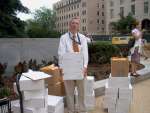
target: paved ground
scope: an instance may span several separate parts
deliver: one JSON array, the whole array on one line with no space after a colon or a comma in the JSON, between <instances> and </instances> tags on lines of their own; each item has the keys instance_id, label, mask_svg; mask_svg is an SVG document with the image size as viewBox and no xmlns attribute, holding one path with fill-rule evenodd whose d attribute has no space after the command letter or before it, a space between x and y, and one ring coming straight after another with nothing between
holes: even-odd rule
<instances>
[{"instance_id":1,"label":"paved ground","mask_svg":"<svg viewBox=\"0 0 150 113\"><path fill-rule=\"evenodd\" d=\"M131 107L130 113L150 113L150 89L149 91L150 87L150 79L143 81L137 84L133 85L133 99ZM99 96L101 97L97 97L96 100L96 107L94 111L88 113L106 113L108 112L104 112L102 105L103 100L103 96Z\"/></svg>"}]
</instances>

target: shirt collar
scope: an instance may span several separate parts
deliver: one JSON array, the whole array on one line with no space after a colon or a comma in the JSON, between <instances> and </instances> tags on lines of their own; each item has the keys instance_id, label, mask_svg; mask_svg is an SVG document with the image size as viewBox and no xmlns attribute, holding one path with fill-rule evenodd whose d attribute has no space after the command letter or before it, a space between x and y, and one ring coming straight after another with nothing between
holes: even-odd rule
<instances>
[{"instance_id":1,"label":"shirt collar","mask_svg":"<svg viewBox=\"0 0 150 113\"><path fill-rule=\"evenodd\" d=\"M73 34L70 32L69 32L71 37L73 37ZM77 33L76 32L75 37L77 37Z\"/></svg>"}]
</instances>

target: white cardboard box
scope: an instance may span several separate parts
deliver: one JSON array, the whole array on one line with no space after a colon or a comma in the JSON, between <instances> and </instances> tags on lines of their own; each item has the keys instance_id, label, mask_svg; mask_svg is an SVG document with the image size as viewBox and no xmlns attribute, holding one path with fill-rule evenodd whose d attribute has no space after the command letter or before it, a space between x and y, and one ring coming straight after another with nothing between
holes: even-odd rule
<instances>
[{"instance_id":1,"label":"white cardboard box","mask_svg":"<svg viewBox=\"0 0 150 113\"><path fill-rule=\"evenodd\" d=\"M48 113L64 113L64 103L62 103L58 106L57 107L54 112L52 111L48 111Z\"/></svg>"},{"instance_id":2,"label":"white cardboard box","mask_svg":"<svg viewBox=\"0 0 150 113\"><path fill-rule=\"evenodd\" d=\"M30 90L40 90L45 89L45 87L44 80L40 80L34 81L24 76L21 76L20 80L19 84L20 82L20 89L21 91Z\"/></svg>"},{"instance_id":3,"label":"white cardboard box","mask_svg":"<svg viewBox=\"0 0 150 113\"><path fill-rule=\"evenodd\" d=\"M36 108L28 107L24 107L24 113L48 113L47 110L47 108ZM14 105L13 104L12 109L13 113L20 113L20 107L19 103Z\"/></svg>"},{"instance_id":4,"label":"white cardboard box","mask_svg":"<svg viewBox=\"0 0 150 113\"><path fill-rule=\"evenodd\" d=\"M112 97L108 97L104 96L103 108L106 109L112 108L113 107L114 109L113 105L116 105L117 99L117 98Z\"/></svg>"},{"instance_id":5,"label":"white cardboard box","mask_svg":"<svg viewBox=\"0 0 150 113\"><path fill-rule=\"evenodd\" d=\"M131 102L130 101L129 99L119 99L117 100L116 109L116 113L129 113L130 107Z\"/></svg>"},{"instance_id":6,"label":"white cardboard box","mask_svg":"<svg viewBox=\"0 0 150 113\"><path fill-rule=\"evenodd\" d=\"M108 82L108 87L119 88L128 88L130 83L130 77L109 77Z\"/></svg>"},{"instance_id":7,"label":"white cardboard box","mask_svg":"<svg viewBox=\"0 0 150 113\"><path fill-rule=\"evenodd\" d=\"M128 88L119 88L119 99L127 99L131 101L132 99L133 91L133 89L130 83Z\"/></svg>"},{"instance_id":8,"label":"white cardboard box","mask_svg":"<svg viewBox=\"0 0 150 113\"><path fill-rule=\"evenodd\" d=\"M92 95L86 95L85 98L85 106L87 109L88 110L93 110L94 109L96 104L95 101L95 93L94 90Z\"/></svg>"},{"instance_id":9,"label":"white cardboard box","mask_svg":"<svg viewBox=\"0 0 150 113\"><path fill-rule=\"evenodd\" d=\"M46 107L45 103L45 99L31 99L29 100L24 100L24 107L28 107L26 108L30 107L37 108L42 108Z\"/></svg>"},{"instance_id":10,"label":"white cardboard box","mask_svg":"<svg viewBox=\"0 0 150 113\"><path fill-rule=\"evenodd\" d=\"M60 109L64 109L64 102L63 101L63 97L57 96L48 95L48 112L50 113L54 113L58 110L59 111L59 107L59 106L63 106L63 107L60 108ZM62 111L59 113L64 113L64 111Z\"/></svg>"},{"instance_id":11,"label":"white cardboard box","mask_svg":"<svg viewBox=\"0 0 150 113\"><path fill-rule=\"evenodd\" d=\"M84 85L85 87L84 88L86 95L93 95L94 87L94 77L92 76L86 76L88 77L84 79Z\"/></svg>"},{"instance_id":12,"label":"white cardboard box","mask_svg":"<svg viewBox=\"0 0 150 113\"><path fill-rule=\"evenodd\" d=\"M40 90L35 90L27 91L23 91L23 94L24 100L37 99L45 99L46 91L45 90L47 89L42 89Z\"/></svg>"},{"instance_id":13,"label":"white cardboard box","mask_svg":"<svg viewBox=\"0 0 150 113\"><path fill-rule=\"evenodd\" d=\"M112 97L115 98L113 97L117 98L118 94L119 88L113 87L108 87L108 81L105 85L105 96L108 97Z\"/></svg>"}]
</instances>

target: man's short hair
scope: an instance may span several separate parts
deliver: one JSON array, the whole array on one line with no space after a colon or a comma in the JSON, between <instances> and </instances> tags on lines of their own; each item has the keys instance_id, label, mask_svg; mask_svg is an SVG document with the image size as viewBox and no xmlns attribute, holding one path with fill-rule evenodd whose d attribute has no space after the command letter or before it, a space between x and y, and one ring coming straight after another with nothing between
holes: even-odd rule
<instances>
[{"instance_id":1,"label":"man's short hair","mask_svg":"<svg viewBox=\"0 0 150 113\"><path fill-rule=\"evenodd\" d=\"M70 20L70 23L75 19L81 20L80 19L79 17L74 17Z\"/></svg>"}]
</instances>

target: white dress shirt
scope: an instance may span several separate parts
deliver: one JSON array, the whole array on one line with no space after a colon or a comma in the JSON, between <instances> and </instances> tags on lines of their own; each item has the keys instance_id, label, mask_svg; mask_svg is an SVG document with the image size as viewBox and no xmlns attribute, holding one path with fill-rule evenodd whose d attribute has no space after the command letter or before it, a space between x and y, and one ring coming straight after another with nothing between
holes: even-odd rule
<instances>
[{"instance_id":1,"label":"white dress shirt","mask_svg":"<svg viewBox=\"0 0 150 113\"><path fill-rule=\"evenodd\" d=\"M71 39L73 35L71 32L66 32L68 33L65 33L65 34L61 36L58 50L59 61L59 65L61 68L62 64L61 66L62 62L62 58L63 54L67 53L68 52L73 53L74 51L73 52L72 39ZM83 54L84 67L87 68L88 62L88 51L87 40L85 36L79 33L78 34L78 36L77 36L77 32L75 35L76 36L75 39L78 43L80 41L77 39L79 38L77 37L79 36L81 44L81 45L78 44L79 50L80 53ZM69 33L70 33L70 37L69 34Z\"/></svg>"}]
</instances>

